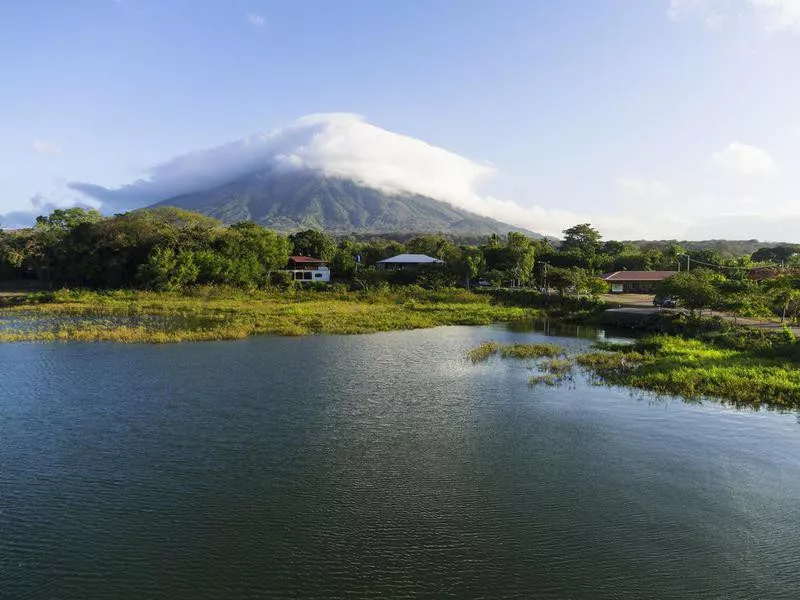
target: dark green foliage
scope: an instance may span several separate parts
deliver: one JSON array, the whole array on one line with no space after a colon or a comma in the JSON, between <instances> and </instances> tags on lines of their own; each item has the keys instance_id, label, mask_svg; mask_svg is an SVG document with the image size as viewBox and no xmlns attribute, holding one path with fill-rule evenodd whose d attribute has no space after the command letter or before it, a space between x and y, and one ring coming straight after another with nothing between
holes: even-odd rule
<instances>
[{"instance_id":1,"label":"dark green foliage","mask_svg":"<svg viewBox=\"0 0 800 600\"><path fill-rule=\"evenodd\" d=\"M96 289L139 288L174 291L194 285L228 285L244 288L261 288L272 284L275 271L285 268L289 253L328 260L334 281L345 282L356 290L374 289L391 285L416 285L431 290L457 285L483 291L490 286L499 302L552 308L557 305L572 318L594 318L600 296L609 290L599 275L606 270L674 270L678 265L691 263L692 269L663 282L659 294L678 297L679 306L701 314L708 309L725 311L737 317L774 316L800 323L800 269L774 267L769 272L778 279L755 281L749 277L750 258L729 259L718 250L688 249L675 243L645 246L631 242L602 241L599 232L586 223L565 230L565 240L557 249L546 239L532 239L519 232L492 233L479 244L441 233L397 235L403 242L374 235L349 235L338 238L314 228L294 233L288 238L248 220L226 227L214 218L168 205L102 218L95 210L62 209L38 218L35 228L0 233L0 279L16 281L19 288L26 287L23 276L47 289L70 285ZM445 264L386 272L376 269L377 261L406 252L435 256ZM793 247L785 246L759 254L757 258L788 257L793 265ZM524 295L509 294L513 289L528 289Z\"/></svg>"},{"instance_id":2,"label":"dark green foliage","mask_svg":"<svg viewBox=\"0 0 800 600\"><path fill-rule=\"evenodd\" d=\"M310 229L298 232L289 236L289 240L292 246L291 255L296 255L317 258L326 261L332 261L336 253L336 245L333 239L322 231Z\"/></svg>"},{"instance_id":3,"label":"dark green foliage","mask_svg":"<svg viewBox=\"0 0 800 600\"><path fill-rule=\"evenodd\" d=\"M42 284L48 287L75 286L93 288L140 288L164 291L178 290L197 283L209 283L233 285L240 287L260 287L268 284L271 271L285 267L290 247L286 238L252 223L241 223L225 228L212 218L172 207L160 207L156 209L139 210L103 219L95 212L76 209L55 212L49 217L40 217L32 230L18 232L10 238L19 252L16 260L21 269L28 268L36 272Z\"/></svg>"},{"instance_id":4,"label":"dark green foliage","mask_svg":"<svg viewBox=\"0 0 800 600\"><path fill-rule=\"evenodd\" d=\"M723 280L722 276L705 270L697 270L690 272L682 272L662 282L658 287L657 294L663 296L671 296L677 298L681 306L689 309L692 313L716 306L719 300L719 293L715 284Z\"/></svg>"},{"instance_id":5,"label":"dark green foliage","mask_svg":"<svg viewBox=\"0 0 800 600\"><path fill-rule=\"evenodd\" d=\"M560 249L564 252L575 252L585 257L591 257L598 253L602 245L600 232L594 228L588 223L573 226L563 231L565 236Z\"/></svg>"},{"instance_id":6,"label":"dark green foliage","mask_svg":"<svg viewBox=\"0 0 800 600\"><path fill-rule=\"evenodd\" d=\"M768 247L763 247L752 253L751 260L757 263L771 263L780 265L786 263L791 259L800 253L800 245L791 244Z\"/></svg>"}]
</instances>

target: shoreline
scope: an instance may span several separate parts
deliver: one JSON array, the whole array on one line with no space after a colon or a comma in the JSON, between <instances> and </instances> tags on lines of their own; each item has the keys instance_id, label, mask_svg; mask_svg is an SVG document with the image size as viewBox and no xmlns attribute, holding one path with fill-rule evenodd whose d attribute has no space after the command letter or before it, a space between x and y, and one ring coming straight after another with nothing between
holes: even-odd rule
<instances>
[{"instance_id":1,"label":"shoreline","mask_svg":"<svg viewBox=\"0 0 800 600\"><path fill-rule=\"evenodd\" d=\"M541 310L493 304L490 298L458 289L434 291L411 289L365 293L342 291L248 292L202 287L187 293L125 291L95 292L68 290L28 296L0 309L0 343L43 341L109 341L123 343L175 343L179 342L241 339L254 335L297 336L319 334L358 334L427 328L445 325L482 325L531 319L542 315Z\"/></svg>"}]
</instances>

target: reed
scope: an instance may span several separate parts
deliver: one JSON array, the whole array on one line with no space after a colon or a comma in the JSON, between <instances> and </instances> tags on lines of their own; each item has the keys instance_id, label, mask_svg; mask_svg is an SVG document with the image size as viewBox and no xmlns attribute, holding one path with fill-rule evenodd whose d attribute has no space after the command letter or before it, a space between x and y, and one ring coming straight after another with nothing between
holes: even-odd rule
<instances>
[{"instance_id":1,"label":"reed","mask_svg":"<svg viewBox=\"0 0 800 600\"><path fill-rule=\"evenodd\" d=\"M545 357L552 358L565 355L565 351L562 347L555 344L511 344L500 347L500 353L503 358L528 359L532 359Z\"/></svg>"},{"instance_id":2,"label":"reed","mask_svg":"<svg viewBox=\"0 0 800 600\"><path fill-rule=\"evenodd\" d=\"M487 361L491 357L497 354L500 348L499 344L495 342L483 342L478 347L473 349L468 352L468 357L472 362L474 364Z\"/></svg>"},{"instance_id":3,"label":"reed","mask_svg":"<svg viewBox=\"0 0 800 600\"><path fill-rule=\"evenodd\" d=\"M572 373L573 369L573 361L565 358L554 358L542 362L539 366L539 370L556 376L566 377Z\"/></svg>"},{"instance_id":4,"label":"reed","mask_svg":"<svg viewBox=\"0 0 800 600\"><path fill-rule=\"evenodd\" d=\"M164 343L168 342L236 339L259 334L285 335L334 334L354 334L433 327L444 325L478 325L533 318L536 310L493 305L486 298L460 290L430 292L420 289L414 291L413 303L408 293L389 290L368 294L338 290L334 292L293 291L246 291L230 288L204 287L189 290L186 294L124 290L105 292L69 290L33 294L13 306L0 309L0 342L66 340Z\"/></svg>"},{"instance_id":5,"label":"reed","mask_svg":"<svg viewBox=\"0 0 800 600\"><path fill-rule=\"evenodd\" d=\"M668 336L656 336L644 339L631 346L611 352L595 352L581 355L576 358L577 363L593 375L598 383L629 386L665 395L677 395L689 399L713 398L739 406L758 407L762 405L785 408L800 408L800 373L795 362L775 353L773 349L741 350L719 347L704 341Z\"/></svg>"},{"instance_id":6,"label":"reed","mask_svg":"<svg viewBox=\"0 0 800 600\"><path fill-rule=\"evenodd\" d=\"M555 387L564 383L564 378L553 374L548 373L539 375L531 376L528 380L528 385L531 387L535 387L541 385L545 385L549 387Z\"/></svg>"}]
</instances>

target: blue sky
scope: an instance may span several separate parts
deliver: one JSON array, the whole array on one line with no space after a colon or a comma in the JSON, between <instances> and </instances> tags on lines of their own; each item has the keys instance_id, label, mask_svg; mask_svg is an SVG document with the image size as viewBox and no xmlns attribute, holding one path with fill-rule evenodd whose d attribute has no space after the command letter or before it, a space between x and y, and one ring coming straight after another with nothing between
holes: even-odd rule
<instances>
[{"instance_id":1,"label":"blue sky","mask_svg":"<svg viewBox=\"0 0 800 600\"><path fill-rule=\"evenodd\" d=\"M494 169L491 175L462 183L463 169L441 174L441 180L488 200L481 212L551 234L578 221L591 220L609 237L748 238L800 241L800 0L473 0L339 1L30 0L4 5L0 22L0 162L0 223L13 226L54 205L100 202L67 186L77 181L114 188L150 175L149 169L182 154L285 127L306 114L354 112L380 128L422 140Z\"/></svg>"}]
</instances>

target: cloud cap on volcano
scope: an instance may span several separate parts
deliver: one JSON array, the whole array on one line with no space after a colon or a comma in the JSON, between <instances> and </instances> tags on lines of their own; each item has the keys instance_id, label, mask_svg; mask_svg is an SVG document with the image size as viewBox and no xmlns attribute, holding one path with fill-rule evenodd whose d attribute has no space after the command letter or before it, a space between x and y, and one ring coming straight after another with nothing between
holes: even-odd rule
<instances>
[{"instance_id":1,"label":"cloud cap on volcano","mask_svg":"<svg viewBox=\"0 0 800 600\"><path fill-rule=\"evenodd\" d=\"M99 200L112 209L127 209L152 204L183 194L211 188L256 171L310 169L332 176L348 178L367 186L391 193L412 193L431 197L480 214L491 216L492 207L476 190L478 183L493 173L492 168L416 139L379 128L358 115L347 113L328 113L305 116L286 126L214 148L182 155L149 169L144 178L115 189L84 182L72 182L70 188Z\"/></svg>"}]
</instances>

